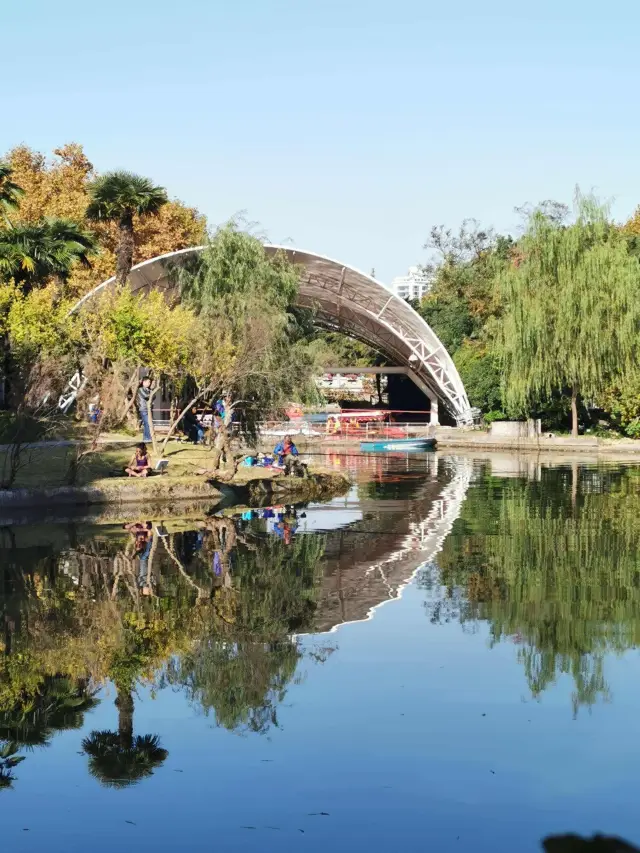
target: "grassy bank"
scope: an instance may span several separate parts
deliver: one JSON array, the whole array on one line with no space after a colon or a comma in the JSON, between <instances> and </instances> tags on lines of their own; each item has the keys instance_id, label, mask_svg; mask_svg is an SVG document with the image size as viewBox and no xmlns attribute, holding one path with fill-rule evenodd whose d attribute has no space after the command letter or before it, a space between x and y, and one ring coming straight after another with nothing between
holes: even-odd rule
<instances>
[{"instance_id":1,"label":"grassy bank","mask_svg":"<svg viewBox=\"0 0 640 853\"><path fill-rule=\"evenodd\" d=\"M287 477L279 471L241 467L231 481L219 479L212 471L213 453L208 448L175 442L170 443L163 457L169 461L167 473L146 478L129 478L123 471L130 460L135 444L135 443L104 447L82 458L72 479L71 475L77 451L75 446L50 445L26 449L21 459L21 464L11 488L0 491L0 502L5 506L50 506L58 504L120 504L138 502L146 505L185 500L210 500L217 504L226 492L230 498L257 500L272 495L291 495L292 500L308 500L344 491L349 485L348 477L325 469L311 468L307 479ZM0 463L7 469L9 450L0 451Z\"/></svg>"}]
</instances>

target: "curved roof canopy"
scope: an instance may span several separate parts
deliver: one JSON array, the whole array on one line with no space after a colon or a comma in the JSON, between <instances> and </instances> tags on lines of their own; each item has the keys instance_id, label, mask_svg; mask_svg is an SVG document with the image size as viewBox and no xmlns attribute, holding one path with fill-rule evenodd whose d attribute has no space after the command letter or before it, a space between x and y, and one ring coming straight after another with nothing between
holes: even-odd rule
<instances>
[{"instance_id":1,"label":"curved roof canopy","mask_svg":"<svg viewBox=\"0 0 640 853\"><path fill-rule=\"evenodd\" d=\"M453 361L434 332L409 304L392 293L374 278L347 265L320 255L289 247L265 244L266 253L285 252L291 262L301 267L301 276L298 305L314 310L316 325L354 337L376 349L395 365L407 368L407 372L429 397L439 399L459 424L471 423L472 415L466 392ZM160 256L134 266L129 276L133 293L152 289L171 290L173 286L169 273L169 268L183 257L201 252L205 247L200 246ZM78 309L98 293L114 285L116 278L110 278L86 295L73 310Z\"/></svg>"}]
</instances>

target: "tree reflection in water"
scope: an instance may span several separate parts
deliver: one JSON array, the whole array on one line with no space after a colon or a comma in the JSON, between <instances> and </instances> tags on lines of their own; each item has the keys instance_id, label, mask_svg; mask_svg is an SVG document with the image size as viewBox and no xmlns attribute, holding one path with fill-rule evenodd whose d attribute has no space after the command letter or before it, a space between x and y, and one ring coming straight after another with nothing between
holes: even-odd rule
<instances>
[{"instance_id":1,"label":"tree reflection in water","mask_svg":"<svg viewBox=\"0 0 640 853\"><path fill-rule=\"evenodd\" d=\"M419 581L432 592L426 605L434 622L458 620L464 625L487 622L492 643L509 640L519 646L518 657L523 666L532 695L537 697L562 674L569 674L574 681L573 710L610 698L604 671L604 656L636 647L640 641L640 476L636 469L574 468L542 469L540 480L498 480L484 473L469 490L462 512L436 561L440 571L425 571Z\"/></svg>"},{"instance_id":2,"label":"tree reflection in water","mask_svg":"<svg viewBox=\"0 0 640 853\"><path fill-rule=\"evenodd\" d=\"M23 757L18 749L46 746L57 731L82 727L85 714L95 708L97 689L108 681L116 686L117 731L93 731L81 742L91 773L104 785L123 788L151 775L169 755L157 735L134 732L135 695L139 684L156 690L168 684L185 691L190 700L226 728L260 733L277 724L277 711L302 655L294 634L309 627L315 611L323 537L294 537L284 541L233 518L212 517L187 531L171 532L163 524L132 524L115 536L78 541L74 533L65 547L19 548L13 536L2 556L0 598L4 627L0 664L0 787L10 786L14 779L13 769Z\"/></svg>"}]
</instances>

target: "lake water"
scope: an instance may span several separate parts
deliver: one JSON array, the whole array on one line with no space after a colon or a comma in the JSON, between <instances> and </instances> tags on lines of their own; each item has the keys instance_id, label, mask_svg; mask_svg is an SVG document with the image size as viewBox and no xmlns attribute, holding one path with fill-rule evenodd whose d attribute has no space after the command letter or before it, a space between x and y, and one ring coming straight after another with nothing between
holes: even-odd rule
<instances>
[{"instance_id":1,"label":"lake water","mask_svg":"<svg viewBox=\"0 0 640 853\"><path fill-rule=\"evenodd\" d=\"M507 457L486 461L438 455L391 457L333 455L327 462L352 470L357 482L347 495L322 504L208 516L206 507L189 519L141 517L137 526L77 520L0 528L0 652L0 802L2 850L11 851L232 851L535 851L548 834L607 832L640 842L637 796L640 769L640 469L623 465L547 467ZM24 759L13 768L9 753Z\"/></svg>"}]
</instances>

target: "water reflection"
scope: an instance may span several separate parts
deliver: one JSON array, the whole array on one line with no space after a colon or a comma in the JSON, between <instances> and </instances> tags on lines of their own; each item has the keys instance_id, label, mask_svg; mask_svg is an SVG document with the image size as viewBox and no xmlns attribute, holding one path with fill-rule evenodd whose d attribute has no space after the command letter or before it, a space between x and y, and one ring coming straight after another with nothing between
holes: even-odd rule
<instances>
[{"instance_id":1,"label":"water reflection","mask_svg":"<svg viewBox=\"0 0 640 853\"><path fill-rule=\"evenodd\" d=\"M294 537L299 511L293 507L277 507L256 511L247 510L237 517L212 517L198 523L195 529L170 531L170 525L148 521L130 523L105 535L80 540L73 530L64 549L19 548L15 536L9 540L2 569L4 641L0 669L0 774L5 785L12 782L21 747L47 746L54 732L82 726L84 714L95 706L97 686L109 680L116 687L117 731L93 731L81 742L91 774L107 786L124 787L150 775L169 755L157 733L134 733L134 697L138 683L182 688L193 703L226 728L263 732L277 723L276 706L283 698L301 654L294 635L311 627L325 541L324 535Z\"/></svg>"},{"instance_id":2,"label":"water reflection","mask_svg":"<svg viewBox=\"0 0 640 853\"><path fill-rule=\"evenodd\" d=\"M478 743L491 755L491 785L501 749L512 757L520 742L542 747L569 720L571 711L564 696L549 731L512 735L521 714L521 685L525 680L533 696L543 701L562 676L573 681L573 712L616 697L610 686L612 659L640 642L639 471L631 467L514 465L490 465L432 457L395 460L366 459L366 473L346 497L310 506L239 507L199 518L140 518L101 526L80 524L4 528L0 533L0 602L2 625L0 664L0 787L32 791L28 769L44 766L45 747L56 755L61 740L94 779L88 799L111 796L121 803L133 796L154 796L189 761L189 727L201 726L191 738L227 738L227 731L245 738L217 752L219 785L257 786L253 766L235 771L252 744L279 744L273 787L318 773L323 797L333 790L335 762L323 759L323 751L338 738L343 772L352 785L336 792L347 803L361 784L359 807L378 796L375 821L383 821L388 797L414 823L405 776L419 793L429 772L436 779L426 795L437 798L448 784L490 796L477 774L483 759ZM508 657L515 676L506 686L501 721L491 730L484 706L470 713L469 692L479 692L474 702L487 702L504 671L496 645L516 650ZM514 775L505 780L502 791L515 815ZM319 801L304 807L306 816L332 810ZM389 841L398 831L391 806L389 810ZM311 698L290 709L292 694ZM518 819L525 818L529 802L524 795ZM301 750L315 765L296 763ZM135 793L107 793L102 788L132 789ZM493 822L503 808L497 793ZM378 788L365 780L380 772ZM553 827L541 826L535 843ZM555 826L590 831L595 826ZM67 768L58 768L63 790ZM296 799L297 788L278 800ZM457 746L443 744L454 732ZM455 800L461 814L471 807ZM297 816L291 832L302 831ZM283 744L292 736L289 757ZM144 702L150 691L158 702Z\"/></svg>"},{"instance_id":3,"label":"water reflection","mask_svg":"<svg viewBox=\"0 0 640 853\"><path fill-rule=\"evenodd\" d=\"M605 676L605 655L637 647L640 640L640 537L639 516L640 472L634 468L613 467L583 468L576 466L540 469L535 479L497 479L482 468L468 493L460 515L437 560L437 569L425 570L419 582L432 593L426 605L433 623L456 620L464 626L487 622L492 645L503 641L515 643L532 695L537 698L564 673L574 680L573 711L611 697Z\"/></svg>"}]
</instances>

